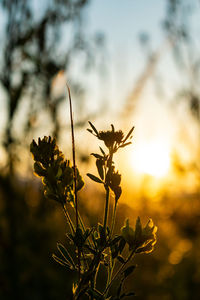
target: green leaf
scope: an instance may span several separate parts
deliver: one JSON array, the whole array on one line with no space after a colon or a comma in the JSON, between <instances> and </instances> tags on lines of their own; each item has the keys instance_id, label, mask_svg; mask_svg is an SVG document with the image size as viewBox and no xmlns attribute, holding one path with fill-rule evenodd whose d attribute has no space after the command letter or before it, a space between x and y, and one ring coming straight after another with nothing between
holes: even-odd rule
<instances>
[{"instance_id":1,"label":"green leaf","mask_svg":"<svg viewBox=\"0 0 200 300\"><path fill-rule=\"evenodd\" d=\"M57 247L59 251L66 261L68 261L70 264L71 265L75 268L75 264L72 258L67 250L61 243L57 243Z\"/></svg>"},{"instance_id":2,"label":"green leaf","mask_svg":"<svg viewBox=\"0 0 200 300\"><path fill-rule=\"evenodd\" d=\"M103 149L99 146L100 150L104 156L106 155Z\"/></svg>"},{"instance_id":3,"label":"green leaf","mask_svg":"<svg viewBox=\"0 0 200 300\"><path fill-rule=\"evenodd\" d=\"M97 159L96 162L97 169L100 177L103 181L104 179L103 164L103 163L102 159Z\"/></svg>"},{"instance_id":4,"label":"green leaf","mask_svg":"<svg viewBox=\"0 0 200 300\"><path fill-rule=\"evenodd\" d=\"M127 297L135 296L135 293L134 292L130 292L130 293L125 294L127 293L123 293L120 297L120 299L124 299L122 298Z\"/></svg>"},{"instance_id":5,"label":"green leaf","mask_svg":"<svg viewBox=\"0 0 200 300\"><path fill-rule=\"evenodd\" d=\"M88 124L89 122L89 124L92 128L98 137L98 132L94 125L89 121Z\"/></svg>"},{"instance_id":6,"label":"green leaf","mask_svg":"<svg viewBox=\"0 0 200 300\"><path fill-rule=\"evenodd\" d=\"M118 255L119 250L117 245L116 244L111 247L111 251L112 259L115 259Z\"/></svg>"},{"instance_id":7,"label":"green leaf","mask_svg":"<svg viewBox=\"0 0 200 300\"><path fill-rule=\"evenodd\" d=\"M99 222L98 227L98 228L100 236L100 240L103 245L106 241L106 236L105 231L103 225L102 226Z\"/></svg>"},{"instance_id":8,"label":"green leaf","mask_svg":"<svg viewBox=\"0 0 200 300\"><path fill-rule=\"evenodd\" d=\"M129 138L133 131L135 127L133 126L129 132L126 136L123 141L123 143Z\"/></svg>"},{"instance_id":9,"label":"green leaf","mask_svg":"<svg viewBox=\"0 0 200 300\"><path fill-rule=\"evenodd\" d=\"M101 179L100 179L94 175L89 173L87 173L87 176L94 181L99 183L103 183Z\"/></svg>"},{"instance_id":10,"label":"green leaf","mask_svg":"<svg viewBox=\"0 0 200 300\"><path fill-rule=\"evenodd\" d=\"M119 243L119 251L121 254L126 244L126 242L124 238L122 236L121 239Z\"/></svg>"},{"instance_id":11,"label":"green leaf","mask_svg":"<svg viewBox=\"0 0 200 300\"><path fill-rule=\"evenodd\" d=\"M119 286L117 290L117 298L119 298L121 293L123 282L124 281L122 281Z\"/></svg>"},{"instance_id":12,"label":"green leaf","mask_svg":"<svg viewBox=\"0 0 200 300\"><path fill-rule=\"evenodd\" d=\"M93 134L93 131L90 129L88 129L86 130Z\"/></svg>"},{"instance_id":13,"label":"green leaf","mask_svg":"<svg viewBox=\"0 0 200 300\"><path fill-rule=\"evenodd\" d=\"M128 145L132 144L132 142L129 142L125 143L119 146L121 148L122 148Z\"/></svg>"},{"instance_id":14,"label":"green leaf","mask_svg":"<svg viewBox=\"0 0 200 300\"><path fill-rule=\"evenodd\" d=\"M115 244L121 240L121 236L117 236L110 242L110 246L114 245Z\"/></svg>"},{"instance_id":15,"label":"green leaf","mask_svg":"<svg viewBox=\"0 0 200 300\"><path fill-rule=\"evenodd\" d=\"M124 264L125 262L124 258L120 255L118 255L117 258L120 263Z\"/></svg>"},{"instance_id":16,"label":"green leaf","mask_svg":"<svg viewBox=\"0 0 200 300\"><path fill-rule=\"evenodd\" d=\"M87 249L90 253L91 251L91 254L95 255L96 253L96 251L86 244L85 243L84 248Z\"/></svg>"},{"instance_id":17,"label":"green leaf","mask_svg":"<svg viewBox=\"0 0 200 300\"><path fill-rule=\"evenodd\" d=\"M124 274L124 278L128 277L134 270L136 267L135 265L132 265L125 269L124 273L123 271Z\"/></svg>"},{"instance_id":18,"label":"green leaf","mask_svg":"<svg viewBox=\"0 0 200 300\"><path fill-rule=\"evenodd\" d=\"M96 158L102 159L104 157L100 155L95 153L91 153L91 155L92 155Z\"/></svg>"},{"instance_id":19,"label":"green leaf","mask_svg":"<svg viewBox=\"0 0 200 300\"><path fill-rule=\"evenodd\" d=\"M104 300L105 299L102 293L101 294L98 290L89 288L88 290L88 294L91 296L92 296L97 300Z\"/></svg>"},{"instance_id":20,"label":"green leaf","mask_svg":"<svg viewBox=\"0 0 200 300\"><path fill-rule=\"evenodd\" d=\"M62 259L57 257L54 253L52 256L52 257L55 261L61 265L69 268L72 269L71 265L65 260Z\"/></svg>"}]
</instances>

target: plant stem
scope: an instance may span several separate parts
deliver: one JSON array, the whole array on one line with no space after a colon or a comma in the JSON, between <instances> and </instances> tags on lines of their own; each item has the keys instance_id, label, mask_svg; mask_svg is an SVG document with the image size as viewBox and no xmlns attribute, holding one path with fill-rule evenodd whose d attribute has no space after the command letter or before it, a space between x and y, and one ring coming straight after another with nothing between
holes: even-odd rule
<instances>
[{"instance_id":1,"label":"plant stem","mask_svg":"<svg viewBox=\"0 0 200 300\"><path fill-rule=\"evenodd\" d=\"M78 206L77 189L77 177L76 166L75 149L74 129L73 120L72 105L70 89L67 84L67 86L69 99L70 111L71 128L72 142L72 147L73 165L74 182L74 186L75 204L76 222L76 231L79 225L78 212ZM80 280L80 276L81 272L80 267L81 264L80 263L81 254L79 246L78 248L77 246L78 250L78 272L79 282Z\"/></svg>"},{"instance_id":2,"label":"plant stem","mask_svg":"<svg viewBox=\"0 0 200 300\"><path fill-rule=\"evenodd\" d=\"M108 216L109 204L109 197L110 191L108 185L106 188L105 186L106 192L106 201L105 206L104 221L104 232L106 233L107 220Z\"/></svg>"},{"instance_id":3,"label":"plant stem","mask_svg":"<svg viewBox=\"0 0 200 300\"><path fill-rule=\"evenodd\" d=\"M115 224L116 212L117 205L117 201L115 201L113 213L112 217L111 228L111 234L110 234L112 238L112 236Z\"/></svg>"},{"instance_id":4,"label":"plant stem","mask_svg":"<svg viewBox=\"0 0 200 300\"><path fill-rule=\"evenodd\" d=\"M73 120L72 105L70 89L69 88L67 84L68 93L69 97L70 111L71 129L72 143L72 148L73 164L74 182L74 188L75 200L76 218L76 227L78 227L78 209L77 192L77 177L76 166L75 149L74 129Z\"/></svg>"},{"instance_id":5,"label":"plant stem","mask_svg":"<svg viewBox=\"0 0 200 300\"><path fill-rule=\"evenodd\" d=\"M75 231L73 223L71 220L71 219L65 207L65 204L62 204L63 210L68 222L72 233L75 233Z\"/></svg>"},{"instance_id":6,"label":"plant stem","mask_svg":"<svg viewBox=\"0 0 200 300\"><path fill-rule=\"evenodd\" d=\"M107 281L106 288L107 290L105 294L105 297L107 297L107 292L108 294L109 289L107 289L110 284L113 272L115 264L115 261L113 261L113 265L111 266L109 266L108 278Z\"/></svg>"},{"instance_id":7,"label":"plant stem","mask_svg":"<svg viewBox=\"0 0 200 300\"><path fill-rule=\"evenodd\" d=\"M115 274L110 282L110 283L106 288L103 294L103 295L107 294L107 293L113 282L123 270L124 268L130 260L134 254L135 253L135 249L133 249L126 261L118 270Z\"/></svg>"}]
</instances>

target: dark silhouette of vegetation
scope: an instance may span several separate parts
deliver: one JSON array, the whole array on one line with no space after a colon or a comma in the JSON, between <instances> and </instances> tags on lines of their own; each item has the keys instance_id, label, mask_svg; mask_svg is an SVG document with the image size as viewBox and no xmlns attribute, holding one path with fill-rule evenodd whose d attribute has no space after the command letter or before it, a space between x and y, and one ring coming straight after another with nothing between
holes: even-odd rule
<instances>
[{"instance_id":1,"label":"dark silhouette of vegetation","mask_svg":"<svg viewBox=\"0 0 200 300\"><path fill-rule=\"evenodd\" d=\"M121 229L121 234L114 235L113 232L116 221L116 215L117 205L122 192L121 185L121 176L115 169L113 158L116 152L120 149L130 145L134 126L125 137L121 130L116 131L112 124L112 130L104 131L98 131L93 124L89 122L91 128L87 130L100 140L104 142L107 152L100 147L100 154L96 153L91 153L96 159L96 165L98 172L98 176L88 173L88 177L95 182L104 186L105 192L105 207L103 220L92 228L86 228L82 219L79 210L77 192L83 187L84 183L77 168L75 158L75 146L72 115L72 107L71 110L72 138L73 160L73 166L71 166L69 161L64 159L62 152L58 148L55 139L48 138L38 139L38 145L34 140L31 144L30 149L34 159L34 170L36 175L42 178L45 196L60 203L65 214L70 231L67 235L68 242L75 248L71 254L65 246L60 243L57 246L60 253L59 257L54 254L53 258L60 264L71 270L77 271L78 275L78 279L73 284L73 299L83 299L86 295L90 299L111 299L119 300L136 295L133 291L126 291L123 289L126 279L135 269L135 265L128 265L135 254L142 253L149 253L153 251L156 240L156 234L157 228L150 219L144 229L138 216L134 230L129 224L128 218L125 224ZM97 278L99 271L100 265L103 265L106 271L106 280L104 288L100 290L97 287ZM108 219L110 196L111 190L114 194L114 208L110 222ZM110 288L116 279L118 279L118 287L114 295L109 295ZM74 223L72 217L68 211L68 206L74 207L75 221ZM127 243L128 247L128 253L124 253L124 249ZM121 263L116 270L117 262ZM69 92L70 104L71 104L70 90Z\"/></svg>"},{"instance_id":2,"label":"dark silhouette of vegetation","mask_svg":"<svg viewBox=\"0 0 200 300\"><path fill-rule=\"evenodd\" d=\"M59 113L65 94L53 95L52 90L56 76L63 73L67 68L67 79L76 98L75 105L81 116L75 126L83 127L88 119L95 119L86 112L82 112L83 102L81 97L85 87L69 72L74 66L74 60L80 53L85 59L84 65L87 71L99 49L102 50L102 36L97 36L95 40L85 31L84 20L91 1L71 0L34 1L18 0L0 0L0 40L0 77L1 101L4 112L0 134L0 288L0 299L46 299L50 300L61 299L70 299L72 283L77 279L76 271L69 270L57 264L52 258L52 253L60 257L55 241L62 241L71 254L74 249L64 236L69 229L57 202L48 200L43 195L43 189L39 179L30 177L30 167L31 157L29 150L30 141L40 135L55 136L59 144L63 127ZM158 246L149 256L142 254L135 257L133 262L139 266L127 279L124 288L135 292L138 300L198 300L200 296L199 254L200 182L199 151L192 152L191 162L184 162L177 152L173 154L172 163L173 179L162 186L158 192L149 189L152 178L145 176L140 188L133 189L135 177L128 173L131 188L127 192L124 172L119 186L123 188L116 214L117 221L112 234L119 234L125 219L136 220L138 215L147 223L146 216L150 216L158 227ZM162 25L163 38L160 45L155 48L148 33L140 36L141 50L144 55L144 69L135 82L128 98L121 110L126 112L122 120L132 124L134 110L140 103L140 97L149 79L155 83L155 88L159 87L162 95L166 96L165 91L170 90L169 106L172 110L186 103L188 108L189 121L183 119L181 133L189 151L193 146L199 150L199 131L194 128L193 134L198 133L194 145L187 139L187 134L194 122L199 127L199 54L198 33L193 31L196 18L199 8L199 2L195 0L165 0L166 10ZM79 208L87 227L92 228L98 223L102 224L104 213L103 201L105 196L102 182L95 186L88 184L79 194ZM161 60L173 54L171 62L179 77L179 84L174 86L174 91L168 84L162 71ZM97 283L98 289L102 291L105 286L106 273L101 264ZM116 279L110 289L110 294L114 294L118 288ZM111 198L108 217L113 212L115 200ZM68 204L68 211L71 217L74 213L74 208ZM98 161L97 166L100 171L102 161ZM131 199L130 207L127 203L126 199ZM161 106L163 98L158 96ZM130 28L130 41L133 34ZM102 84L102 90L108 89ZM84 158L89 156L84 151ZM144 24L141 18L141 29ZM154 5L153 2L144 5ZM111 26L113 16L110 16ZM21 170L24 176L20 177Z\"/></svg>"}]
</instances>

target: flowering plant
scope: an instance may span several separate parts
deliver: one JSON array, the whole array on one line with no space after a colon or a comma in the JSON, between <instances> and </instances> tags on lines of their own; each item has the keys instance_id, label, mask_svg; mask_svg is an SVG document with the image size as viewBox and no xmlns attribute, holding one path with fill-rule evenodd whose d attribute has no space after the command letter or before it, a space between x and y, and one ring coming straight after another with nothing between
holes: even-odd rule
<instances>
[{"instance_id":1,"label":"flowering plant","mask_svg":"<svg viewBox=\"0 0 200 300\"><path fill-rule=\"evenodd\" d=\"M86 228L82 219L81 214L78 208L78 192L84 185L83 180L75 163L75 149L73 131L73 121L72 123L73 165L67 160L59 149L54 138L49 137L39 138L37 143L33 140L30 146L30 150L34 159L34 171L36 175L42 178L46 198L54 200L61 204L70 230L67 234L68 239L75 249L73 256L63 244L58 243L57 247L60 254L59 256L53 254L53 257L57 262L65 267L76 271L78 275L78 279L73 285L73 299L117 300L133 296L134 291L125 292L123 286L125 280L133 271L136 266L128 264L136 253L149 253L153 251L156 240L156 229L151 219L143 229L139 216L136 222L134 230L129 224L129 220L127 219L119 234L114 234L117 204L122 193L121 182L121 175L115 168L113 159L114 155L118 150L131 144L131 140L134 127L130 130L126 136L121 130L115 131L113 124L110 131L98 131L93 124L89 122L90 127L88 131L100 140L104 142L106 149L100 148L100 153L92 153L96 161L98 176L88 173L87 175L90 179L103 186L105 190L105 204L104 215L101 223L96 224L95 228ZM98 290L96 284L97 277L100 265L103 265L107 273L106 284L103 290ZM110 226L108 224L108 215L110 196L111 190L114 195L114 208L111 219ZM111 294L110 289L116 278L120 279L115 295ZM74 209L75 221L69 213L68 207L71 204ZM127 252L123 250L128 246ZM117 260L120 264L115 264Z\"/></svg>"}]
</instances>

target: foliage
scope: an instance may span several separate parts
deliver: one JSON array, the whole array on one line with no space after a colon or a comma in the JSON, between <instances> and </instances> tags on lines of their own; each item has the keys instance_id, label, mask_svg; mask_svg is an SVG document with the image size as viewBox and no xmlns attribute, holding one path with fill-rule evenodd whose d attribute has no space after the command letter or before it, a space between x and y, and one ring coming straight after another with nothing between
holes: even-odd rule
<instances>
[{"instance_id":1,"label":"foliage","mask_svg":"<svg viewBox=\"0 0 200 300\"><path fill-rule=\"evenodd\" d=\"M113 124L110 131L98 131L93 124L89 122L91 128L87 130L105 143L106 151L100 147L100 153L92 153L96 160L96 164L98 176L88 173L89 178L99 184L102 184L105 190L105 205L103 221L92 228L86 228L82 220L78 207L78 202L76 202L77 193L83 186L83 181L76 166L71 166L69 161L64 159L62 152L58 148L55 139L48 138L38 139L38 144L33 140L30 147L31 152L35 161L34 166L34 170L37 176L41 177L44 185L45 196L58 202L62 205L70 230L67 234L68 241L74 248L73 255L65 246L60 243L57 246L60 256L53 254L53 258L62 265L78 273L78 279L73 285L73 296L76 300L86 296L91 299L109 299L118 300L133 296L134 292L126 292L123 287L124 282L134 270L136 266L128 264L136 253L149 253L153 251L156 240L156 232L157 228L151 219L143 229L139 216L136 222L134 230L129 224L129 220L126 220L125 225L121 228L121 232L116 235L113 234L116 217L116 211L118 202L122 192L121 185L121 175L115 169L113 158L115 153L121 148L125 147L131 143L132 134L134 126L125 137L121 130L115 131ZM106 284L101 291L97 287L97 277L100 270L100 265L103 266L106 272ZM111 190L114 195L114 209L112 215L110 227L108 220L108 214ZM116 279L120 279L119 284L115 294L110 293L110 288ZM74 207L75 223L73 217L69 212L69 206ZM125 252L126 245L129 247Z\"/></svg>"}]
</instances>

